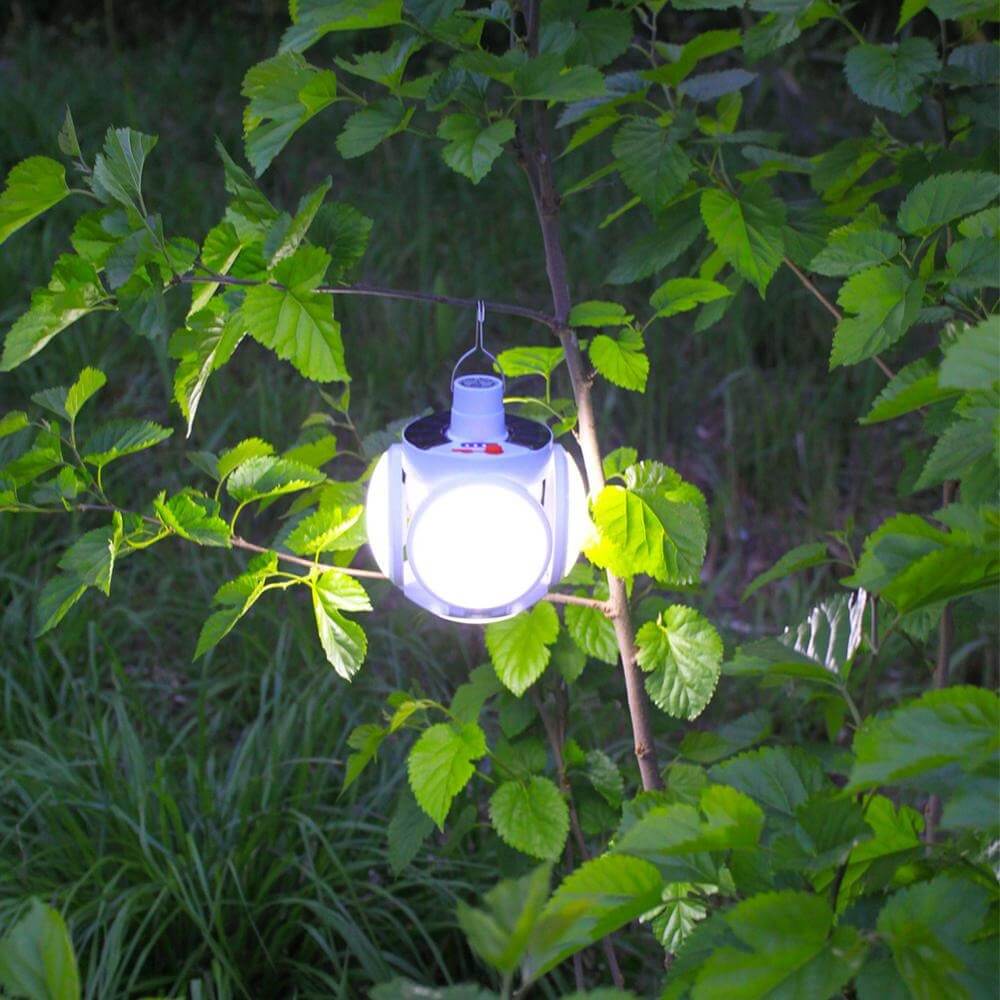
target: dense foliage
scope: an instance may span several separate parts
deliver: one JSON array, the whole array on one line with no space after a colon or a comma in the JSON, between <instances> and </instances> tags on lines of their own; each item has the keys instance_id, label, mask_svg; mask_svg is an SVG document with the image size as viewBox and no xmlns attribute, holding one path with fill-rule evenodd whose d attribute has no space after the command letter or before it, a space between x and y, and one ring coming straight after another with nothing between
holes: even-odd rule
<instances>
[{"instance_id":1,"label":"dense foliage","mask_svg":"<svg viewBox=\"0 0 1000 1000\"><path fill-rule=\"evenodd\" d=\"M548 602L485 630L488 659L443 699L415 689L393 691L383 713L352 730L342 788L367 782L366 769L392 741L413 738L386 840L391 870L404 873L436 826L457 843L473 831L478 856L501 859L511 878L457 908L457 921L502 996L572 959L577 988L609 979L647 991L670 997L992 996L996 978L996 886L989 855L996 830L998 699L986 686L950 685L963 664L954 637L977 649L995 643L998 527L999 228L995 109L999 48L984 33L989 3L903 3L893 41L868 40L858 12L821 0L753 0L740 19L722 1L674 0L674 11L719 10L718 24L668 43L657 37L664 4L594 6L574 0L466 9L458 2L298 0L276 55L249 69L243 84L245 157L258 178L314 116L339 121L336 150L350 161L407 132L474 184L484 183L505 151L523 164L544 235L555 344L504 350L498 361L509 380L521 379L517 406L588 448L590 376L579 372L581 346L601 385L642 393L655 378L645 346L672 321L708 333L787 268L831 318L830 378L843 367L877 363L887 380L861 424L895 422L908 455L901 488L908 511L887 516L860 543L841 526L793 548L747 588L744 599L791 574L833 565L842 585L780 635L726 649L696 595L709 540L709 508L701 491L672 468L625 445L588 468L594 534L565 588L590 604ZM142 508L120 504L108 476L142 478L140 454L168 439L172 429L146 419L101 419L107 376L89 365L0 419L0 509L15 513L82 512L95 525L68 543L37 603L37 634L55 628L93 588L108 595L119 562L168 539L253 552L238 577L221 583L194 652L210 655L256 603L307 592L325 659L347 681L362 669L369 641L358 616L373 607L353 564L364 543L363 491L373 461L400 429L358 436L348 384L364 362L348 357L332 301L362 289L350 284L376 222L331 195L328 179L280 209L219 143L228 200L219 223L197 240L176 234L143 175L158 139L130 128L109 128L101 150L83 150L69 112L58 138L63 160L34 155L13 167L0 200L0 242L63 200L90 199L50 277L7 333L0 368L18 369L85 316L108 311L137 336L169 340L174 398L187 434L197 440L200 399L249 337L317 384L338 383L288 447L254 437L191 453L190 485L170 490L147 484ZM843 89L869 107L868 126L807 157L769 122L747 122L743 96L787 51L835 53L844 66ZM778 739L767 707L683 735L675 758L648 778L640 719L632 703L639 769L609 753L621 726L593 707L622 682L611 666L640 672L655 710L690 723L722 688L779 688L801 715L796 739ZM643 288L571 304L563 293L558 213L610 183L622 200L601 224L621 233L606 284ZM0 975L14 995L77 995L72 961L56 948L66 985L33 994L32 939L62 935L59 920L36 906L1 946ZM310 60L303 54L343 31L372 31L370 52ZM662 955L618 957L610 934L641 919ZM594 154L601 165L550 190L552 160ZM605 962L586 969L576 956L600 940ZM270 525L281 506L273 537L246 539L247 524ZM452 987L441 996L491 995L485 987ZM894 673L892 697L877 698L879 675ZM141 985L182 990L179 974ZM409 995L399 979L377 995ZM618 628L633 618L635 649ZM619 582L627 584L628 606L614 603Z\"/></svg>"}]
</instances>

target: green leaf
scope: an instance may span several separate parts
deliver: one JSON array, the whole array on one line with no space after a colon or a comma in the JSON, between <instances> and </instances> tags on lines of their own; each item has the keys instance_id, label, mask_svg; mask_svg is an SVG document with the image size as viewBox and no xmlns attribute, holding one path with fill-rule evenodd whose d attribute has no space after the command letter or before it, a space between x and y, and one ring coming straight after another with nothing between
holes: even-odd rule
<instances>
[{"instance_id":1,"label":"green leaf","mask_svg":"<svg viewBox=\"0 0 1000 1000\"><path fill-rule=\"evenodd\" d=\"M853 660L861 645L866 604L866 593L860 590L857 595L838 594L814 607L804 621L794 628L787 628L781 638L760 640L740 647L725 669L728 675L756 675L765 677L769 683L781 683L790 679L800 679L839 688L847 680Z\"/></svg>"},{"instance_id":2,"label":"green leaf","mask_svg":"<svg viewBox=\"0 0 1000 1000\"><path fill-rule=\"evenodd\" d=\"M607 276L606 281L611 284L626 284L645 278L662 270L681 256L695 241L703 229L703 223L698 210L698 199L686 198L667 208L657 219L657 228L638 237L624 249Z\"/></svg>"},{"instance_id":3,"label":"green leaf","mask_svg":"<svg viewBox=\"0 0 1000 1000\"><path fill-rule=\"evenodd\" d=\"M618 662L619 650L613 624L599 609L584 606L566 605L565 616L566 629L576 645L587 655L606 663L613 665Z\"/></svg>"},{"instance_id":4,"label":"green leaf","mask_svg":"<svg viewBox=\"0 0 1000 1000\"><path fill-rule=\"evenodd\" d=\"M245 154L259 178L295 132L312 117L336 100L337 89L336 76L332 71L315 69L297 52L284 52L250 68L243 81L241 93L250 100L244 114Z\"/></svg>"},{"instance_id":5,"label":"green leaf","mask_svg":"<svg viewBox=\"0 0 1000 1000\"><path fill-rule=\"evenodd\" d=\"M994 586L1000 581L1000 569L991 551L995 544L961 531L946 532L934 527L917 515L897 515L887 520L865 540L862 556L855 574L843 582L849 586L857 586L885 597L903 614L969 593Z\"/></svg>"},{"instance_id":6,"label":"green leaf","mask_svg":"<svg viewBox=\"0 0 1000 1000\"><path fill-rule=\"evenodd\" d=\"M281 40L281 51L301 51L311 46L327 33L384 27L400 23L402 19L402 0L297 0L292 9L293 25L287 29Z\"/></svg>"},{"instance_id":7,"label":"green leaf","mask_svg":"<svg viewBox=\"0 0 1000 1000\"><path fill-rule=\"evenodd\" d=\"M854 738L855 761L848 788L853 791L891 784L910 784L920 788L926 776L947 765L955 765L967 773L993 761L1000 744L1000 700L994 692L969 686L957 686L929 692L883 717L869 719Z\"/></svg>"},{"instance_id":8,"label":"green leaf","mask_svg":"<svg viewBox=\"0 0 1000 1000\"><path fill-rule=\"evenodd\" d=\"M371 151L387 138L405 129L413 113L413 108L407 109L399 100L387 99L369 105L350 116L336 140L337 149L345 159L357 158Z\"/></svg>"},{"instance_id":9,"label":"green leaf","mask_svg":"<svg viewBox=\"0 0 1000 1000\"><path fill-rule=\"evenodd\" d=\"M74 421L83 405L101 388L106 384L107 379L103 372L95 368L85 367L80 373L74 383L67 392L65 403L66 414L70 420Z\"/></svg>"},{"instance_id":10,"label":"green leaf","mask_svg":"<svg viewBox=\"0 0 1000 1000\"><path fill-rule=\"evenodd\" d=\"M586 775L591 784L606 802L614 808L620 808L624 793L624 780L619 769L609 756L602 751L594 749L587 752L586 757Z\"/></svg>"},{"instance_id":11,"label":"green leaf","mask_svg":"<svg viewBox=\"0 0 1000 1000\"><path fill-rule=\"evenodd\" d=\"M1000 378L1000 316L992 316L973 327L969 327L959 333L954 342L945 348L945 355L940 368L939 385L948 389L990 389Z\"/></svg>"},{"instance_id":12,"label":"green leaf","mask_svg":"<svg viewBox=\"0 0 1000 1000\"><path fill-rule=\"evenodd\" d=\"M924 282L913 278L899 265L884 265L854 274L841 286L837 301L847 313L853 314L842 319L836 328L830 359L831 369L840 365L854 364L871 357L898 341L917 320L923 300Z\"/></svg>"},{"instance_id":13,"label":"green leaf","mask_svg":"<svg viewBox=\"0 0 1000 1000\"><path fill-rule=\"evenodd\" d=\"M656 906L660 900L663 881L655 866L638 858L607 854L585 862L564 879L545 907L531 935L531 943L523 968L526 982L536 979L568 957L611 933Z\"/></svg>"},{"instance_id":14,"label":"green leaf","mask_svg":"<svg viewBox=\"0 0 1000 1000\"><path fill-rule=\"evenodd\" d=\"M329 297L315 291L330 264L329 254L317 247L302 247L275 267L272 275L284 288L261 284L248 290L240 313L251 336L283 359L290 361L303 376L315 382L350 381L345 365L339 324L333 317L333 306Z\"/></svg>"},{"instance_id":15,"label":"green leaf","mask_svg":"<svg viewBox=\"0 0 1000 1000\"><path fill-rule=\"evenodd\" d=\"M699 61L740 46L741 31L734 29L702 31L683 46L675 56L673 63L665 63L651 70L643 71L642 76L652 82L665 83L674 87L687 77Z\"/></svg>"},{"instance_id":16,"label":"green leaf","mask_svg":"<svg viewBox=\"0 0 1000 1000\"><path fill-rule=\"evenodd\" d=\"M121 543L122 529L121 516L116 513L114 523L106 527L92 530L79 537L63 555L58 564L59 568L76 577L79 583L98 589L107 596L110 592L111 580L116 558Z\"/></svg>"},{"instance_id":17,"label":"green leaf","mask_svg":"<svg viewBox=\"0 0 1000 1000\"><path fill-rule=\"evenodd\" d=\"M944 430L935 444L913 488L919 490L938 485L949 479L963 479L977 460L988 459L994 463L997 449L998 408L994 399L993 405L974 408L968 419L962 416Z\"/></svg>"},{"instance_id":18,"label":"green leaf","mask_svg":"<svg viewBox=\"0 0 1000 1000\"><path fill-rule=\"evenodd\" d=\"M554 608L550 603L542 601L529 610L508 619L487 625L485 632L486 644L498 678L508 690L519 696L541 676L550 659L552 645L558 636L559 622Z\"/></svg>"},{"instance_id":19,"label":"green leaf","mask_svg":"<svg viewBox=\"0 0 1000 1000\"><path fill-rule=\"evenodd\" d=\"M155 498L153 502L154 510L164 526L181 537L202 545L229 547L231 534L227 523L219 515L220 507L217 501L194 491L184 491L168 499Z\"/></svg>"},{"instance_id":20,"label":"green leaf","mask_svg":"<svg viewBox=\"0 0 1000 1000\"><path fill-rule=\"evenodd\" d=\"M56 626L87 590L87 584L80 581L74 573L63 573L55 576L47 582L40 593L37 605L37 624L35 635L40 636Z\"/></svg>"},{"instance_id":21,"label":"green leaf","mask_svg":"<svg viewBox=\"0 0 1000 1000\"><path fill-rule=\"evenodd\" d=\"M602 376L614 384L633 391L644 392L649 371L649 359L645 353L643 336L640 332L629 327L624 327L617 339L603 334L597 335L590 343L588 351L591 362Z\"/></svg>"},{"instance_id":22,"label":"green leaf","mask_svg":"<svg viewBox=\"0 0 1000 1000\"><path fill-rule=\"evenodd\" d=\"M363 724L354 728L348 737L347 742L352 751L348 756L341 793L345 792L350 787L376 755L388 733L384 728L373 724ZM428 819L416 806L414 801L416 811L422 819ZM409 788L404 785L405 791L409 793ZM413 794L408 794L411 800Z\"/></svg>"},{"instance_id":23,"label":"green leaf","mask_svg":"<svg viewBox=\"0 0 1000 1000\"><path fill-rule=\"evenodd\" d=\"M793 818L801 805L813 794L823 789L824 777L821 766L815 758L796 748L767 747L754 751L748 751L715 766L709 772L712 780L728 785L749 796L766 809L781 816Z\"/></svg>"},{"instance_id":24,"label":"green leaf","mask_svg":"<svg viewBox=\"0 0 1000 1000\"><path fill-rule=\"evenodd\" d=\"M901 368L878 395L867 415L858 421L863 425L869 425L890 420L958 394L958 389L942 387L938 371L933 368L928 360L921 358Z\"/></svg>"},{"instance_id":25,"label":"green leaf","mask_svg":"<svg viewBox=\"0 0 1000 1000\"><path fill-rule=\"evenodd\" d=\"M371 611L372 607L369 597L362 584L355 578L337 569L330 569L318 575L313 584L314 588L325 608L352 612Z\"/></svg>"},{"instance_id":26,"label":"green leaf","mask_svg":"<svg viewBox=\"0 0 1000 1000\"><path fill-rule=\"evenodd\" d=\"M892 895L878 916L877 931L890 946L896 970L914 1000L935 1000L942 997L971 998L989 994L995 977L995 942L979 938L990 902L990 894L981 886L944 873L930 881L908 887Z\"/></svg>"},{"instance_id":27,"label":"green leaf","mask_svg":"<svg viewBox=\"0 0 1000 1000\"><path fill-rule=\"evenodd\" d=\"M926 38L914 36L897 44L885 45L860 44L849 51L845 60L845 73L852 91L867 104L905 115L915 110L920 100L918 92L922 85L940 67L936 47Z\"/></svg>"},{"instance_id":28,"label":"green leaf","mask_svg":"<svg viewBox=\"0 0 1000 1000\"><path fill-rule=\"evenodd\" d=\"M195 660L212 648L225 637L261 596L268 578L277 568L277 555L268 551L251 560L243 574L221 586L214 596L213 603L225 605L222 609L213 613L205 622L200 632L194 655Z\"/></svg>"},{"instance_id":29,"label":"green leaf","mask_svg":"<svg viewBox=\"0 0 1000 1000\"><path fill-rule=\"evenodd\" d=\"M650 299L650 303L656 311L656 318L668 317L694 309L697 305L706 303L730 296L732 292L726 286L714 281L698 278L675 278L665 282L656 289Z\"/></svg>"},{"instance_id":30,"label":"green leaf","mask_svg":"<svg viewBox=\"0 0 1000 1000\"><path fill-rule=\"evenodd\" d=\"M408 785L404 783L400 788L393 814L386 828L388 861L394 876L398 877L416 857L427 838L433 832L434 823L419 807Z\"/></svg>"},{"instance_id":31,"label":"green leaf","mask_svg":"<svg viewBox=\"0 0 1000 1000\"><path fill-rule=\"evenodd\" d=\"M59 912L32 898L30 909L7 933L0 942L0 985L8 995L36 1000L80 1000L81 990L78 969L71 939L65 923Z\"/></svg>"},{"instance_id":32,"label":"green leaf","mask_svg":"<svg viewBox=\"0 0 1000 1000\"><path fill-rule=\"evenodd\" d=\"M616 133L612 147L622 178L627 186L654 213L662 211L682 189L693 169L693 164L681 147L673 130L662 128L652 119L636 118L628 121Z\"/></svg>"},{"instance_id":33,"label":"green leaf","mask_svg":"<svg viewBox=\"0 0 1000 1000\"><path fill-rule=\"evenodd\" d=\"M526 61L515 70L512 81L513 88L520 99L570 102L602 97L606 92L605 80L595 66L579 66L563 69L563 57L556 53L546 53Z\"/></svg>"},{"instance_id":34,"label":"green leaf","mask_svg":"<svg viewBox=\"0 0 1000 1000\"><path fill-rule=\"evenodd\" d=\"M516 347L500 352L497 357L497 361L503 374L509 378L513 378L530 375L539 375L548 379L556 368L564 359L564 350L560 347Z\"/></svg>"},{"instance_id":35,"label":"green leaf","mask_svg":"<svg viewBox=\"0 0 1000 1000\"><path fill-rule=\"evenodd\" d=\"M475 770L474 763L488 752L483 730L474 721L463 724L439 723L424 731L410 751L407 764L410 786L419 805L441 830L454 797L465 787Z\"/></svg>"},{"instance_id":36,"label":"green leaf","mask_svg":"<svg viewBox=\"0 0 1000 1000\"><path fill-rule=\"evenodd\" d=\"M223 480L238 467L251 458L270 456L274 454L274 446L259 438L248 438L221 453L217 462L217 478Z\"/></svg>"},{"instance_id":37,"label":"green leaf","mask_svg":"<svg viewBox=\"0 0 1000 1000\"><path fill-rule=\"evenodd\" d=\"M242 504L287 494L318 484L327 477L306 464L272 456L258 456L247 460L237 467L227 481L227 490L232 498Z\"/></svg>"},{"instance_id":38,"label":"green leaf","mask_svg":"<svg viewBox=\"0 0 1000 1000\"><path fill-rule=\"evenodd\" d=\"M624 325L632 320L633 316L627 312L623 306L614 302L592 300L579 303L571 309L568 323L574 327L600 327Z\"/></svg>"},{"instance_id":39,"label":"green leaf","mask_svg":"<svg viewBox=\"0 0 1000 1000\"><path fill-rule=\"evenodd\" d=\"M738 198L727 191L709 188L702 193L700 204L701 214L711 238L725 259L741 275L755 285L762 298L783 257L785 213L784 203L777 199L765 185L757 183L743 189Z\"/></svg>"},{"instance_id":40,"label":"green leaf","mask_svg":"<svg viewBox=\"0 0 1000 1000\"><path fill-rule=\"evenodd\" d=\"M797 546L787 552L769 569L755 577L742 593L740 600L744 602L764 586L803 570L830 562L827 543L813 542Z\"/></svg>"},{"instance_id":41,"label":"green leaf","mask_svg":"<svg viewBox=\"0 0 1000 1000\"><path fill-rule=\"evenodd\" d=\"M758 709L710 730L703 731L689 730L681 741L680 754L687 759L705 764L715 763L765 739L771 734L771 720L769 711Z\"/></svg>"},{"instance_id":42,"label":"green leaf","mask_svg":"<svg viewBox=\"0 0 1000 1000\"><path fill-rule=\"evenodd\" d=\"M0 418L0 439L13 434L29 425L29 421L27 415L24 411L10 411Z\"/></svg>"},{"instance_id":43,"label":"green leaf","mask_svg":"<svg viewBox=\"0 0 1000 1000\"><path fill-rule=\"evenodd\" d=\"M294 217L284 212L272 225L265 238L263 250L268 267L272 267L295 252L301 244L312 224L332 184L332 180L328 177L319 185L301 198Z\"/></svg>"},{"instance_id":44,"label":"green leaf","mask_svg":"<svg viewBox=\"0 0 1000 1000\"><path fill-rule=\"evenodd\" d=\"M114 460L152 447L170 437L174 431L150 421L138 421L122 419L103 424L89 437L81 450L84 461L101 469Z\"/></svg>"},{"instance_id":45,"label":"green leaf","mask_svg":"<svg viewBox=\"0 0 1000 1000\"><path fill-rule=\"evenodd\" d=\"M700 715L711 699L720 676L723 653L722 641L715 629L707 619L695 610L681 605L672 605L658 616L657 621L645 623L637 633L637 662L647 674L646 689L653 703L674 717L692 720Z\"/></svg>"},{"instance_id":46,"label":"green leaf","mask_svg":"<svg viewBox=\"0 0 1000 1000\"><path fill-rule=\"evenodd\" d=\"M593 503L592 514L599 538L586 549L587 558L597 564L627 579L644 572L665 584L685 584L694 582L699 574L707 540L707 510L701 493L669 467L656 462L642 462L625 471L625 486L611 485L605 487Z\"/></svg>"},{"instance_id":47,"label":"green leaf","mask_svg":"<svg viewBox=\"0 0 1000 1000\"><path fill-rule=\"evenodd\" d=\"M918 184L910 191L900 207L897 217L897 223L904 232L921 236L928 235L938 228L982 208L995 199L1000 191L1000 180L995 173L959 171L934 176Z\"/></svg>"},{"instance_id":48,"label":"green leaf","mask_svg":"<svg viewBox=\"0 0 1000 1000\"><path fill-rule=\"evenodd\" d=\"M69 195L70 191L65 179L65 169L60 163L47 157L35 156L22 161L14 166L7 175L5 190L0 195L0 245L16 231Z\"/></svg>"},{"instance_id":49,"label":"green leaf","mask_svg":"<svg viewBox=\"0 0 1000 1000\"><path fill-rule=\"evenodd\" d=\"M489 807L492 825L502 840L518 851L544 860L557 861L564 847L569 828L569 812L565 800L556 785L547 778L533 774L525 780L506 781L501 783L491 797Z\"/></svg>"},{"instance_id":50,"label":"green leaf","mask_svg":"<svg viewBox=\"0 0 1000 1000\"><path fill-rule=\"evenodd\" d=\"M58 258L47 288L34 290L30 308L12 326L6 336L0 371L10 371L38 353L59 333L68 326L106 302L108 297L94 266L82 258L74 255L63 255Z\"/></svg>"},{"instance_id":51,"label":"green leaf","mask_svg":"<svg viewBox=\"0 0 1000 1000\"><path fill-rule=\"evenodd\" d=\"M473 908L460 901L456 913L459 925L465 934L471 947L482 959L501 972L509 974L517 968L530 942L533 929L548 895L552 866L540 865L528 874L518 879L506 879L483 895L481 908Z\"/></svg>"},{"instance_id":52,"label":"green leaf","mask_svg":"<svg viewBox=\"0 0 1000 1000\"><path fill-rule=\"evenodd\" d=\"M64 120L57 136L57 140L60 150L67 156L82 159L82 154L75 126L70 108L66 106Z\"/></svg>"},{"instance_id":53,"label":"green leaf","mask_svg":"<svg viewBox=\"0 0 1000 1000\"><path fill-rule=\"evenodd\" d=\"M914 17L929 5L930 0L903 0L896 28L897 33Z\"/></svg>"},{"instance_id":54,"label":"green leaf","mask_svg":"<svg viewBox=\"0 0 1000 1000\"><path fill-rule=\"evenodd\" d=\"M829 243L811 261L810 268L816 273L827 276L846 277L875 266L889 263L902 250L902 243L896 236L883 230L864 232L850 232L831 238Z\"/></svg>"},{"instance_id":55,"label":"green leaf","mask_svg":"<svg viewBox=\"0 0 1000 1000\"><path fill-rule=\"evenodd\" d=\"M145 216L141 188L145 159L157 143L157 137L127 128L109 128L106 133L103 152L96 155L93 170L93 183L96 191Z\"/></svg>"},{"instance_id":56,"label":"green leaf","mask_svg":"<svg viewBox=\"0 0 1000 1000\"><path fill-rule=\"evenodd\" d=\"M737 92L750 84L757 78L757 74L740 68L705 73L689 77L679 84L677 89L679 93L696 102L714 101L726 95Z\"/></svg>"},{"instance_id":57,"label":"green leaf","mask_svg":"<svg viewBox=\"0 0 1000 1000\"><path fill-rule=\"evenodd\" d=\"M331 256L330 273L337 278L344 277L354 270L365 254L374 221L347 203L337 202L322 206L311 229L312 241L324 247Z\"/></svg>"},{"instance_id":58,"label":"green leaf","mask_svg":"<svg viewBox=\"0 0 1000 1000\"><path fill-rule=\"evenodd\" d=\"M295 554L313 556L322 552L351 550L358 547L357 532L353 530L360 522L364 511L363 506L358 505L346 509L339 507L322 508L300 521L285 539L285 545Z\"/></svg>"},{"instance_id":59,"label":"green leaf","mask_svg":"<svg viewBox=\"0 0 1000 1000\"><path fill-rule=\"evenodd\" d=\"M465 176L477 184L488 174L494 162L502 153L503 145L514 137L515 129L514 121L503 119L484 127L480 119L470 114L452 114L442 119L437 131L438 136L447 141L441 153L445 163L455 171Z\"/></svg>"},{"instance_id":60,"label":"green leaf","mask_svg":"<svg viewBox=\"0 0 1000 1000\"><path fill-rule=\"evenodd\" d=\"M606 9L596 9L585 12L575 23L575 30L572 41L565 53L567 63L602 67L612 62L627 50L632 39L631 16L625 11Z\"/></svg>"},{"instance_id":61,"label":"green leaf","mask_svg":"<svg viewBox=\"0 0 1000 1000\"><path fill-rule=\"evenodd\" d=\"M786 891L760 894L739 903L726 912L724 919L736 941L716 949L700 969L692 993L692 1000L707 1000L712 997L726 996L728 1000L761 1000L780 997L828 997L839 992L861 967L867 946L858 931L848 924L833 927L833 913L824 899L807 893Z\"/></svg>"},{"instance_id":62,"label":"green leaf","mask_svg":"<svg viewBox=\"0 0 1000 1000\"><path fill-rule=\"evenodd\" d=\"M353 609L371 609L362 587L354 581L343 582L350 579L335 571L329 571L320 576L312 585L312 601L317 631L327 660L337 673L346 680L351 680L361 667L367 651L367 639L363 627L343 616L339 609L346 605Z\"/></svg>"}]
</instances>

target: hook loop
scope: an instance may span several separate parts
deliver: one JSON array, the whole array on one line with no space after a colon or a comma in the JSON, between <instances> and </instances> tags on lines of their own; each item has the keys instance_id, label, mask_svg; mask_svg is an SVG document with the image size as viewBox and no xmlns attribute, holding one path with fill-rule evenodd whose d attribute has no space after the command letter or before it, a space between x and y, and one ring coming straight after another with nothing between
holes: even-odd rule
<instances>
[{"instance_id":1,"label":"hook loop","mask_svg":"<svg viewBox=\"0 0 1000 1000\"><path fill-rule=\"evenodd\" d=\"M484 338L484 327L486 311L486 301L479 299L476 306L476 317L475 340L473 347L462 354L454 366L451 379L451 388L454 389L455 382L460 368L464 361L478 352L484 354L493 364L496 368L500 368L497 358L485 347ZM505 387L505 379L501 370L500 375L501 382Z\"/></svg>"}]
</instances>

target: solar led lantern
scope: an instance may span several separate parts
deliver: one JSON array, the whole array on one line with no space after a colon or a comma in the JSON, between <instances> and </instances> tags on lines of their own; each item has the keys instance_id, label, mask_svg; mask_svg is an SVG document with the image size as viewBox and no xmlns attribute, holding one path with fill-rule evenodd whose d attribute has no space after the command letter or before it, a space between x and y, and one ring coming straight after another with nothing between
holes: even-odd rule
<instances>
[{"instance_id":1,"label":"solar led lantern","mask_svg":"<svg viewBox=\"0 0 1000 1000\"><path fill-rule=\"evenodd\" d=\"M508 618L538 602L573 567L589 529L585 486L574 459L555 441L548 425L504 412L504 378L489 374L457 374L464 361L478 350L496 363L481 341L485 307L478 304L476 345L459 359L452 376L452 409L416 419L404 428L401 443L390 446L377 463L368 486L366 518L369 543L378 567L414 603L447 620L482 623Z\"/></svg>"}]
</instances>

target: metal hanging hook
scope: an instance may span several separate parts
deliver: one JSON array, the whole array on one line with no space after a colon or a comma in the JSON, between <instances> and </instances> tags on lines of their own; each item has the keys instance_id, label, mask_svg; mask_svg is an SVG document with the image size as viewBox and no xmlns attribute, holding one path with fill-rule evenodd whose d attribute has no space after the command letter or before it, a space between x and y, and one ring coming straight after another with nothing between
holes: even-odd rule
<instances>
[{"instance_id":1,"label":"metal hanging hook","mask_svg":"<svg viewBox=\"0 0 1000 1000\"><path fill-rule=\"evenodd\" d=\"M458 372L464 361L477 352L484 354L492 363L495 368L500 368L497 358L485 347L484 338L484 327L486 310L485 300L477 300L476 315L475 341L473 347L461 355L453 369L451 380L451 386L454 390L454 387ZM505 385L505 379L501 370L500 375L501 382Z\"/></svg>"}]
</instances>

